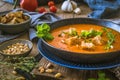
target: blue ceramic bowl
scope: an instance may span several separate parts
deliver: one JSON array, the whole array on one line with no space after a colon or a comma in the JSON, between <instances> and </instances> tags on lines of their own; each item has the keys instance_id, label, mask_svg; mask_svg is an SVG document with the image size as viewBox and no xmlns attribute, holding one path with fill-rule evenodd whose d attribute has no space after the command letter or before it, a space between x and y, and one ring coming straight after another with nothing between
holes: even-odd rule
<instances>
[{"instance_id":1,"label":"blue ceramic bowl","mask_svg":"<svg viewBox=\"0 0 120 80\"><path fill-rule=\"evenodd\" d=\"M118 58L119 56L120 58L120 49L119 51L111 52L107 52L104 54L84 54L81 52L82 53L71 52L59 49L55 47L54 47L46 42L43 38L42 40L43 46L47 51L48 52L51 54L56 55L56 56L68 61L70 61L78 63L100 63L105 62L103 63L107 62L112 61ZM92 24L99 25L111 28L117 31L118 32L120 32L120 25L118 25L112 22L108 21L100 20L96 19L84 18L72 18L70 19L66 19L58 21L55 22L50 25L51 26L51 30L56 29L54 28L61 27L66 25L77 24Z\"/></svg>"}]
</instances>

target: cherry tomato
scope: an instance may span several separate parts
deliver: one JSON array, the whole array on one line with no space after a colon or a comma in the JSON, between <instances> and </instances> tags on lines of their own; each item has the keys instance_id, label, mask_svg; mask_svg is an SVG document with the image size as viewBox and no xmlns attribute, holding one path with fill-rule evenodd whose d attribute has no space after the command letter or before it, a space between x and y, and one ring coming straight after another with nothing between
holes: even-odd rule
<instances>
[{"instance_id":1,"label":"cherry tomato","mask_svg":"<svg viewBox=\"0 0 120 80\"><path fill-rule=\"evenodd\" d=\"M54 1L49 1L48 4L49 8L50 7L55 5Z\"/></svg>"},{"instance_id":2,"label":"cherry tomato","mask_svg":"<svg viewBox=\"0 0 120 80\"><path fill-rule=\"evenodd\" d=\"M38 10L39 14L40 13L46 12L46 9L44 7L40 7Z\"/></svg>"},{"instance_id":3,"label":"cherry tomato","mask_svg":"<svg viewBox=\"0 0 120 80\"><path fill-rule=\"evenodd\" d=\"M40 7L39 9L38 7L38 12L41 13L46 12L46 9L44 7Z\"/></svg>"},{"instance_id":4,"label":"cherry tomato","mask_svg":"<svg viewBox=\"0 0 120 80\"><path fill-rule=\"evenodd\" d=\"M57 9L56 6L51 6L50 9L50 11L56 13Z\"/></svg>"}]
</instances>

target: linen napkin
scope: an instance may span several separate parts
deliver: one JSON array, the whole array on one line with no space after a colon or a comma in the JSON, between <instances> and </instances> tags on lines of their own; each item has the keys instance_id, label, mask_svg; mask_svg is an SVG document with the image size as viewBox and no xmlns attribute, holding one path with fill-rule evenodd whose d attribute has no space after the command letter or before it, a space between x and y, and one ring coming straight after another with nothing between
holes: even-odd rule
<instances>
[{"instance_id":1,"label":"linen napkin","mask_svg":"<svg viewBox=\"0 0 120 80\"><path fill-rule=\"evenodd\" d=\"M93 18L103 19L114 18L118 16L119 14L120 16L120 0L84 0L93 11L88 15L88 17Z\"/></svg>"},{"instance_id":2,"label":"linen napkin","mask_svg":"<svg viewBox=\"0 0 120 80\"><path fill-rule=\"evenodd\" d=\"M30 40L32 40L37 37L36 34L36 25L44 23L48 23L49 24L56 21L61 19L61 18L57 16L53 13L45 13L41 14L37 12L30 12L26 10L19 8L12 10L11 11L12 12L19 11L23 11L23 12L28 14L31 15L31 19L32 18L30 27L31 27L29 30L29 36ZM1 30L0 32L0 43L7 40L13 39L21 35L22 34L24 33L17 34L15 35L3 34ZM0 13L1 14L5 13L10 12L10 11L9 11L4 12Z\"/></svg>"}]
</instances>

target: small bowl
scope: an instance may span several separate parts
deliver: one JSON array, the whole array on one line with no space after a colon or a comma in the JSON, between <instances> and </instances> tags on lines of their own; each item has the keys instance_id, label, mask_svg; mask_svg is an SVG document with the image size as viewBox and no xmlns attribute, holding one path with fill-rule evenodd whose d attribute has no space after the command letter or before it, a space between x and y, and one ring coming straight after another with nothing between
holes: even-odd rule
<instances>
[{"instance_id":1,"label":"small bowl","mask_svg":"<svg viewBox=\"0 0 120 80\"><path fill-rule=\"evenodd\" d=\"M6 33L13 34L22 33L20 32L28 31L30 27L31 17L29 14L23 13L23 15L30 17L25 21L21 23L13 24L8 24L0 23L0 30L1 30ZM3 16L7 14L8 13L2 13L4 14L0 14L0 16Z\"/></svg>"},{"instance_id":2,"label":"small bowl","mask_svg":"<svg viewBox=\"0 0 120 80\"><path fill-rule=\"evenodd\" d=\"M14 39L16 40L11 40L4 43L0 45L0 54L2 54L4 56L18 56L16 57L26 56L31 52L33 45L31 41L23 39ZM28 51L18 54L8 54L3 52L3 50L7 49L7 47L12 45L16 43L18 43L27 44L27 45L29 49Z\"/></svg>"}]
</instances>

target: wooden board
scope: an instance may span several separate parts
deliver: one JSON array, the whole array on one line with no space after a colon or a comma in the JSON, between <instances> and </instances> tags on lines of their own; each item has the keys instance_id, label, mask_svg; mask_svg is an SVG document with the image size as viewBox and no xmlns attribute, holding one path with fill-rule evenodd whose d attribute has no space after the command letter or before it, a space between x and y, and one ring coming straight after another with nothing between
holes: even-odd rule
<instances>
[{"instance_id":1,"label":"wooden board","mask_svg":"<svg viewBox=\"0 0 120 80\"><path fill-rule=\"evenodd\" d=\"M41 80L39 79L44 80L48 80L46 79L53 80L60 80L58 79L63 80L88 80L88 78L97 78L98 74L97 76L98 70L81 70L73 69L65 67L60 66L53 63L49 61L44 58L42 58L39 62L39 63L36 68L35 67L31 73L35 75L36 75L36 80ZM53 66L54 72L52 73L45 73L47 72L40 73L40 72L38 68L42 66L42 68L43 66L46 70L49 63L50 64ZM105 70L101 70L106 73L106 77L112 78L110 79L112 80L119 80L114 76L115 75L110 72L111 71ZM57 72L58 74L58 72L62 73L62 77L58 78L56 78L54 77Z\"/></svg>"}]
</instances>

